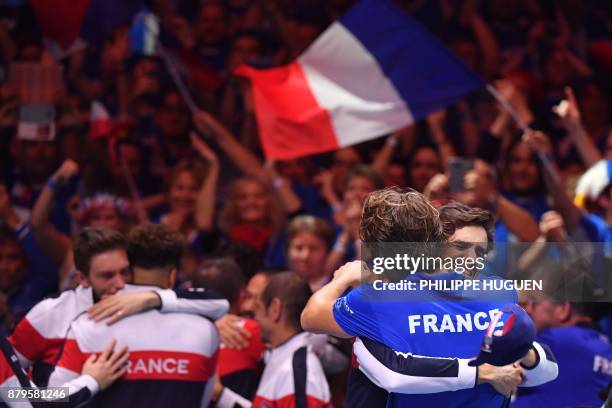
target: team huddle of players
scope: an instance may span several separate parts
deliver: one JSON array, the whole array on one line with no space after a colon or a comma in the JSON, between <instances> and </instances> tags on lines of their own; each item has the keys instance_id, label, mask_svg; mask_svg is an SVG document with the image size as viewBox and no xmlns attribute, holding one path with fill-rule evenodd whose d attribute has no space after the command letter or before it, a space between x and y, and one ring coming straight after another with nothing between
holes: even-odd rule
<instances>
[{"instance_id":1,"label":"team huddle of players","mask_svg":"<svg viewBox=\"0 0 612 408\"><path fill-rule=\"evenodd\" d=\"M367 284L362 284L362 264L357 260L338 269L331 281L313 294L307 282L292 272L258 273L246 285L240 270L231 259L210 260L200 267L192 278L193 289L173 291L184 242L180 234L165 226L150 224L135 228L128 236L106 229L83 229L74 245L74 263L81 276L79 287L38 303L16 327L9 340L15 354L3 346L2 386L31 386L22 369L32 371L32 381L39 386L68 387L70 397L65 406L166 407L170 406L267 407L307 407L330 406L331 396L324 369L335 359L327 336L354 338L354 356L348 379L346 406L474 406L503 407L517 387L534 387L556 379L558 371L556 361L546 344L534 341L535 329L532 321L518 305L514 290L494 299L481 299L472 292L460 299L447 299L445 292L429 291L427 302L389 302L368 298ZM489 212L454 203L435 210L420 192L386 189L372 192L365 200L360 229L363 242L472 242L453 256L476 257L475 244L486 242L492 222ZM223 344L213 321L229 312L244 316L236 322L250 333L247 347L236 349ZM430 325L432 317L444 324L445 319L463 330L419 330ZM467 279L453 271L436 271L436 279ZM457 223L451 215L460 212L474 223ZM475 323L461 326L459 315ZM62 404L47 400L39 404Z\"/></svg>"}]
</instances>

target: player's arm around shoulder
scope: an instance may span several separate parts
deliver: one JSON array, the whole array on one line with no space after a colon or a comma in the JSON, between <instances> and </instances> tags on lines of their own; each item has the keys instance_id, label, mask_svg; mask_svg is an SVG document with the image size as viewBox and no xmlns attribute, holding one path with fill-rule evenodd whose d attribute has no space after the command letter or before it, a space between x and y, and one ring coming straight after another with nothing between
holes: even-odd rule
<instances>
[{"instance_id":1,"label":"player's arm around shoulder","mask_svg":"<svg viewBox=\"0 0 612 408\"><path fill-rule=\"evenodd\" d=\"M304 330L316 333L323 333L346 338L350 337L337 322L334 316L334 306L336 302L348 288L359 286L361 275L361 261L354 261L346 264L337 270L334 274L334 278L326 285L314 293L309 300L301 315L301 325Z\"/></svg>"}]
</instances>

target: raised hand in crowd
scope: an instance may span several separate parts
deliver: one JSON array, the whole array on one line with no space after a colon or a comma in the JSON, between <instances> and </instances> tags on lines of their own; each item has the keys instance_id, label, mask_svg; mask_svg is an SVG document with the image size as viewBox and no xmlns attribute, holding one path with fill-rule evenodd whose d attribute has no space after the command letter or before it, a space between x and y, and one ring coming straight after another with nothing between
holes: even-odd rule
<instances>
[{"instance_id":1,"label":"raised hand in crowd","mask_svg":"<svg viewBox=\"0 0 612 408\"><path fill-rule=\"evenodd\" d=\"M332 172L328 170L321 170L313 179L314 184L318 187L322 197L330 206L334 211L334 215L341 210L342 205L340 200L334 188L334 178Z\"/></svg>"},{"instance_id":2,"label":"raised hand in crowd","mask_svg":"<svg viewBox=\"0 0 612 408\"><path fill-rule=\"evenodd\" d=\"M559 104L553 107L553 111L561 118L563 125L572 141L575 145L585 166L590 167L603 157L598 149L592 139L588 134L583 126L579 106L573 91L571 87L565 87L564 90L566 98L562 100Z\"/></svg>"},{"instance_id":3,"label":"raised hand in crowd","mask_svg":"<svg viewBox=\"0 0 612 408\"><path fill-rule=\"evenodd\" d=\"M481 160L477 160L473 169L466 174L464 183L467 191L458 195L458 199L469 205L484 208L488 208L496 214L496 215L519 240L526 242L534 241L538 237L539 233L538 227L535 221L529 212L507 199L499 192L496 174L494 168Z\"/></svg>"},{"instance_id":4,"label":"raised hand in crowd","mask_svg":"<svg viewBox=\"0 0 612 408\"><path fill-rule=\"evenodd\" d=\"M435 203L435 206L442 205L450 200L449 182L448 175L440 173L434 176L429 182L425 188L423 193L431 202Z\"/></svg>"},{"instance_id":5,"label":"raised hand in crowd","mask_svg":"<svg viewBox=\"0 0 612 408\"><path fill-rule=\"evenodd\" d=\"M352 200L347 203L344 203L336 218L339 220L342 230L338 236L334 245L328 255L325 264L325 269L330 273L340 266L343 262L350 245L354 245L355 253L355 259L360 259L360 252L361 247L359 244L360 241L359 230L360 221L363 204L356 200Z\"/></svg>"},{"instance_id":6,"label":"raised hand in crowd","mask_svg":"<svg viewBox=\"0 0 612 408\"><path fill-rule=\"evenodd\" d=\"M437 145L444 165L447 163L450 158L456 156L456 153L454 148L448 139L444 127L446 116L446 110L441 110L428 115L426 120L429 126L429 128L434 140Z\"/></svg>"},{"instance_id":7,"label":"raised hand in crowd","mask_svg":"<svg viewBox=\"0 0 612 408\"><path fill-rule=\"evenodd\" d=\"M540 131L530 129L522 135L522 139L533 151L544 156L549 159L552 158L553 148L550 140L548 136L544 133Z\"/></svg>"},{"instance_id":8,"label":"raised hand in crowd","mask_svg":"<svg viewBox=\"0 0 612 408\"><path fill-rule=\"evenodd\" d=\"M245 175L255 177L274 186L277 190L286 212L291 213L298 212L302 205L300 198L295 193L288 182L277 177L266 168L260 159L238 142L236 138L220 122L207 112L203 111L198 111L194 116L194 121L197 127L202 133L213 136L218 145L223 151L232 161Z\"/></svg>"},{"instance_id":9,"label":"raised hand in crowd","mask_svg":"<svg viewBox=\"0 0 612 408\"><path fill-rule=\"evenodd\" d=\"M35 236L45 253L55 262L59 265L64 264L72 246L72 240L67 236L55 228L55 227L50 221L50 216L54 203L56 191L66 184L70 179L78 174L79 170L78 164L72 160L68 159L60 166L50 178L40 194L33 208L30 221Z\"/></svg>"},{"instance_id":10,"label":"raised hand in crowd","mask_svg":"<svg viewBox=\"0 0 612 408\"><path fill-rule=\"evenodd\" d=\"M542 215L539 225L540 232L542 237L548 242L563 242L567 241L567 237L566 233L564 229L564 224L563 219L559 213L555 211L548 211Z\"/></svg>"}]
</instances>

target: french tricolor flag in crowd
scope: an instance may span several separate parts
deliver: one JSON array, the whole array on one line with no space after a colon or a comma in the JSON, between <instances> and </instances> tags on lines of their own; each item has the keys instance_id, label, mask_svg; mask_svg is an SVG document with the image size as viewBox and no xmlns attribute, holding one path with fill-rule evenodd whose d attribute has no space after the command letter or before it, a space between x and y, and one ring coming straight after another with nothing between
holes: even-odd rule
<instances>
[{"instance_id":1,"label":"french tricolor flag in crowd","mask_svg":"<svg viewBox=\"0 0 612 408\"><path fill-rule=\"evenodd\" d=\"M109 135L113 129L113 122L108 112L102 103L96 100L91 102L90 125L90 139L95 140L105 137Z\"/></svg>"},{"instance_id":2,"label":"french tricolor flag in crowd","mask_svg":"<svg viewBox=\"0 0 612 408\"><path fill-rule=\"evenodd\" d=\"M263 70L242 66L236 73L251 78L257 121L264 151L268 159L287 159L334 150L378 137L410 124L452 103L472 91L484 86L484 82L460 62L445 46L389 0L362 0L350 9L340 20L335 22L294 62L286 66Z\"/></svg>"}]
</instances>

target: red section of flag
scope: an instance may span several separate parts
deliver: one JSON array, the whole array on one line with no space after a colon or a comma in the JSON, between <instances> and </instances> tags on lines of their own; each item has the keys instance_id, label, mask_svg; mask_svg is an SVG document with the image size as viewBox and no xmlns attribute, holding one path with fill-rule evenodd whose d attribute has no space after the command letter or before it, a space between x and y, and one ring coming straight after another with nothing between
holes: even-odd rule
<instances>
[{"instance_id":1,"label":"red section of flag","mask_svg":"<svg viewBox=\"0 0 612 408\"><path fill-rule=\"evenodd\" d=\"M79 36L86 11L89 6L90 0L28 0L33 9L42 32L46 38L58 43L63 49L68 49Z\"/></svg>"},{"instance_id":2,"label":"red section of flag","mask_svg":"<svg viewBox=\"0 0 612 408\"><path fill-rule=\"evenodd\" d=\"M93 101L91 106L90 127L90 136L92 140L95 140L106 136L110 134L113 129L113 124L112 120L105 107L101 103L97 101Z\"/></svg>"},{"instance_id":3,"label":"red section of flag","mask_svg":"<svg viewBox=\"0 0 612 408\"><path fill-rule=\"evenodd\" d=\"M236 74L245 76L251 79L253 87L253 94L257 121L263 148L267 158L285 160L337 149L338 145L330 115L328 111L319 106L309 86L301 66L296 62L286 66L264 70L256 70L247 66L241 66L236 70Z\"/></svg>"}]
</instances>

